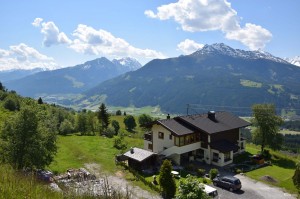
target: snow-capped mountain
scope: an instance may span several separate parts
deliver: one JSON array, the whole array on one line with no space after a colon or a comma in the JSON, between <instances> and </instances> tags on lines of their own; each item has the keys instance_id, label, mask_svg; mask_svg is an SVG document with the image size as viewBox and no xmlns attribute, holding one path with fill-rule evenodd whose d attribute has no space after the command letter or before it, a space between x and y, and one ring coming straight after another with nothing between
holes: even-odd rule
<instances>
[{"instance_id":1,"label":"snow-capped mountain","mask_svg":"<svg viewBox=\"0 0 300 199\"><path fill-rule=\"evenodd\" d=\"M286 61L294 65L299 66L300 66L300 56L296 56L293 58L285 58Z\"/></svg>"},{"instance_id":2,"label":"snow-capped mountain","mask_svg":"<svg viewBox=\"0 0 300 199\"><path fill-rule=\"evenodd\" d=\"M114 59L111 61L115 64L118 64L125 67L128 67L130 71L133 71L138 69L142 67L142 66L136 59L128 57L124 57L126 58Z\"/></svg>"},{"instance_id":3,"label":"snow-capped mountain","mask_svg":"<svg viewBox=\"0 0 300 199\"><path fill-rule=\"evenodd\" d=\"M278 57L276 57L267 52L261 50L251 51L247 51L239 49L234 49L222 43L218 43L210 45L205 45L205 46L191 55L195 56L209 54L221 54L230 56L238 58L249 59L266 59L281 63L288 63L287 61Z\"/></svg>"}]
</instances>

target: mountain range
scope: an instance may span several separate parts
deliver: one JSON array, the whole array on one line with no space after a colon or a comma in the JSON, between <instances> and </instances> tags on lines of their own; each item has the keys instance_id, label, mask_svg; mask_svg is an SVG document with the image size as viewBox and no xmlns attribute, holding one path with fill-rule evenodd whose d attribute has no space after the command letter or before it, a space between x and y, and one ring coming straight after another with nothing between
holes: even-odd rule
<instances>
[{"instance_id":1,"label":"mountain range","mask_svg":"<svg viewBox=\"0 0 300 199\"><path fill-rule=\"evenodd\" d=\"M206 45L201 49L189 55L165 59L156 59L151 61L141 68L135 71L127 73L101 83L97 86L85 92L84 102L95 103L95 96L102 96L98 98L104 100L108 105L119 106L134 106L138 107L159 105L163 111L173 113L182 113L186 112L186 104L197 104L197 109L192 110L202 112L210 108L224 109L224 107L231 107L231 111L238 107L240 114L250 114L249 108L255 103L273 103L280 109L294 109L299 111L300 103L300 68L282 59L262 51L246 51L232 48L223 44L214 44L212 45Z\"/></svg>"},{"instance_id":2,"label":"mountain range","mask_svg":"<svg viewBox=\"0 0 300 199\"><path fill-rule=\"evenodd\" d=\"M5 82L6 87L11 90L15 90L22 95L32 97L38 97L42 95L73 94L77 94L85 91L91 88L104 81L117 76L132 70L135 70L141 67L141 65L137 60L130 58L115 59L111 61L106 58L102 57L91 61L88 61L83 64L78 65L71 67L63 68L55 70L39 72L22 78L9 81Z\"/></svg>"},{"instance_id":3,"label":"mountain range","mask_svg":"<svg viewBox=\"0 0 300 199\"><path fill-rule=\"evenodd\" d=\"M246 51L232 48L224 44L214 44L205 46L192 54L166 59L154 59L142 67L137 60L130 58L115 59L111 61L103 57L71 67L48 71L14 71L17 75L10 73L0 72L0 79L9 90L14 90L25 96L36 97L43 96L43 100L77 108L93 108L103 102L111 106L133 106L137 107L150 106L160 106L162 111L172 113L185 113L188 107L196 113L211 110L221 110L225 109L241 115L249 115L251 106L256 103L274 103L279 110L293 111L300 114L300 67L296 66L298 59L282 59L263 51Z\"/></svg>"}]
</instances>

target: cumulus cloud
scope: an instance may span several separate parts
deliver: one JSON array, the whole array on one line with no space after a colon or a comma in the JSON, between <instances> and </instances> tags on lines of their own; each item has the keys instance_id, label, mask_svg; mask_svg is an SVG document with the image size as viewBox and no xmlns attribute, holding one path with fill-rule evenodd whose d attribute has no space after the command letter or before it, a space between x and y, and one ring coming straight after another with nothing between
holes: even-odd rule
<instances>
[{"instance_id":1,"label":"cumulus cloud","mask_svg":"<svg viewBox=\"0 0 300 199\"><path fill-rule=\"evenodd\" d=\"M190 54L202 48L203 48L204 45L202 44L196 43L195 41L188 39L185 40L181 42L177 45L178 50L182 51L185 54Z\"/></svg>"},{"instance_id":2,"label":"cumulus cloud","mask_svg":"<svg viewBox=\"0 0 300 199\"><path fill-rule=\"evenodd\" d=\"M43 45L47 47L49 47L53 45L64 44L70 44L72 41L68 38L64 32L60 32L58 28L55 24L53 21L47 22L40 23L44 20L40 18L36 18L32 24L33 26L37 27L41 27L41 32L44 36Z\"/></svg>"},{"instance_id":3,"label":"cumulus cloud","mask_svg":"<svg viewBox=\"0 0 300 199\"><path fill-rule=\"evenodd\" d=\"M18 44L20 45L14 45L9 47L9 50L0 49L0 72L1 70L22 69L26 69L26 70L35 68L52 69L58 68L58 66L55 62L53 58L47 56L42 54L35 49L23 43Z\"/></svg>"},{"instance_id":4,"label":"cumulus cloud","mask_svg":"<svg viewBox=\"0 0 300 199\"><path fill-rule=\"evenodd\" d=\"M41 23L43 20L42 18L36 18L32 23L33 26L38 27L39 27Z\"/></svg>"},{"instance_id":5,"label":"cumulus cloud","mask_svg":"<svg viewBox=\"0 0 300 199\"><path fill-rule=\"evenodd\" d=\"M248 23L247 23L244 28L240 28L239 30L228 32L226 34L226 38L233 40L236 40L241 42L252 50L262 49L265 47L266 43L270 41L272 37L272 35L269 31L265 29L260 26L254 24Z\"/></svg>"},{"instance_id":6,"label":"cumulus cloud","mask_svg":"<svg viewBox=\"0 0 300 199\"><path fill-rule=\"evenodd\" d=\"M97 55L101 55L118 57L123 56L139 57L146 58L164 58L165 56L161 53L154 50L148 49L143 49L137 48L131 45L126 41L124 39L118 38L113 35L109 32L101 29L97 30L93 28L83 24L79 24L77 28L73 33L73 35L76 39L70 44L70 48L80 53L90 54Z\"/></svg>"},{"instance_id":7,"label":"cumulus cloud","mask_svg":"<svg viewBox=\"0 0 300 199\"><path fill-rule=\"evenodd\" d=\"M155 18L161 20L167 20L172 19L179 24L184 31L195 32L209 31L213 31L218 30L224 32L227 39L231 39L240 41L251 49L257 49L265 46L265 44L271 40L272 34L267 30L257 25L248 23L243 29L240 24L240 17L238 17L237 12L232 8L230 3L225 0L179 0L178 2L165 5L158 7L156 13L151 10L147 10L143 13L147 16L151 18ZM254 27L254 30L251 30L251 27Z\"/></svg>"}]
</instances>

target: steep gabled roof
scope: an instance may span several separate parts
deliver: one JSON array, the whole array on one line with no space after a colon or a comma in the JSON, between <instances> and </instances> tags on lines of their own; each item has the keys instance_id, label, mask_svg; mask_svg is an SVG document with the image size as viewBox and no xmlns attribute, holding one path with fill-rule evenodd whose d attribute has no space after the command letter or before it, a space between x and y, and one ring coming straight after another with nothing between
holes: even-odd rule
<instances>
[{"instance_id":1,"label":"steep gabled roof","mask_svg":"<svg viewBox=\"0 0 300 199\"><path fill-rule=\"evenodd\" d=\"M182 122L178 121L174 118L175 119L170 119L158 120L157 123L160 124L173 133L179 136L190 134L194 133L194 130L190 128L189 128L185 125Z\"/></svg>"},{"instance_id":2,"label":"steep gabled roof","mask_svg":"<svg viewBox=\"0 0 300 199\"><path fill-rule=\"evenodd\" d=\"M176 117L172 119L158 120L157 123L160 124L172 132L179 136L201 131L206 133L211 134L244 127L251 125L244 120L227 112L213 112L213 118L209 117L209 114L202 114L182 116Z\"/></svg>"}]
</instances>

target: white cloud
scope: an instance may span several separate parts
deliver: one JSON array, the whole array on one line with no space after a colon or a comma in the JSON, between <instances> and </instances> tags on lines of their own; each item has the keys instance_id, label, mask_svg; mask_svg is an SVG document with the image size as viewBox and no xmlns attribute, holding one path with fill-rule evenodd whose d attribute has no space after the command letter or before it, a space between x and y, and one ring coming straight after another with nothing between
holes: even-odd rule
<instances>
[{"instance_id":1,"label":"white cloud","mask_svg":"<svg viewBox=\"0 0 300 199\"><path fill-rule=\"evenodd\" d=\"M196 43L195 41L188 39L185 40L181 42L177 45L178 49L179 50L180 50L185 54L190 54L202 48L203 48L204 45L202 44Z\"/></svg>"},{"instance_id":2,"label":"white cloud","mask_svg":"<svg viewBox=\"0 0 300 199\"><path fill-rule=\"evenodd\" d=\"M38 27L39 27L41 23L43 20L42 18L36 18L32 23L33 26Z\"/></svg>"},{"instance_id":3,"label":"white cloud","mask_svg":"<svg viewBox=\"0 0 300 199\"><path fill-rule=\"evenodd\" d=\"M236 40L241 42L252 50L262 49L265 47L266 43L270 41L272 37L272 35L269 31L265 29L260 26L253 24L247 23L245 26L245 28L241 28L238 30L226 33L226 38L233 40Z\"/></svg>"},{"instance_id":4,"label":"white cloud","mask_svg":"<svg viewBox=\"0 0 300 199\"><path fill-rule=\"evenodd\" d=\"M269 31L265 29L260 26L253 24L246 24L245 29L240 26L239 18L236 11L232 8L230 3L225 0L179 0L178 2L165 5L163 5L157 8L157 14L150 10L146 10L144 13L147 17L163 20L167 20L172 19L179 24L184 31L195 32L209 31L213 31L218 30L224 32L227 39L231 39L240 41L251 49L256 49L266 46L264 45L272 39L272 35ZM254 30L250 29L254 26Z\"/></svg>"},{"instance_id":5,"label":"white cloud","mask_svg":"<svg viewBox=\"0 0 300 199\"><path fill-rule=\"evenodd\" d=\"M129 56L137 58L139 57L144 58L161 58L166 57L162 53L149 49L140 49L133 46L123 39L116 37L109 32L101 29L100 30L96 30L93 28L83 24L79 24L77 28L73 33L73 36L77 38L70 44L70 48L78 52L87 54L100 55L117 57L124 56Z\"/></svg>"},{"instance_id":6,"label":"white cloud","mask_svg":"<svg viewBox=\"0 0 300 199\"><path fill-rule=\"evenodd\" d=\"M0 49L0 72L1 70L22 69L31 69L38 68L49 69L53 69L58 68L58 66L55 62L53 58L47 56L42 54L35 49L26 45L27 44L21 43L18 45L11 46L10 45L9 50Z\"/></svg>"},{"instance_id":7,"label":"white cloud","mask_svg":"<svg viewBox=\"0 0 300 199\"><path fill-rule=\"evenodd\" d=\"M32 24L33 26L37 27L41 27L41 32L44 36L44 38L43 42L44 46L49 47L52 45L65 44L70 44L72 41L68 38L64 32L60 32L58 28L55 24L53 21L47 22L40 23L44 20L40 18L36 18Z\"/></svg>"}]
</instances>

